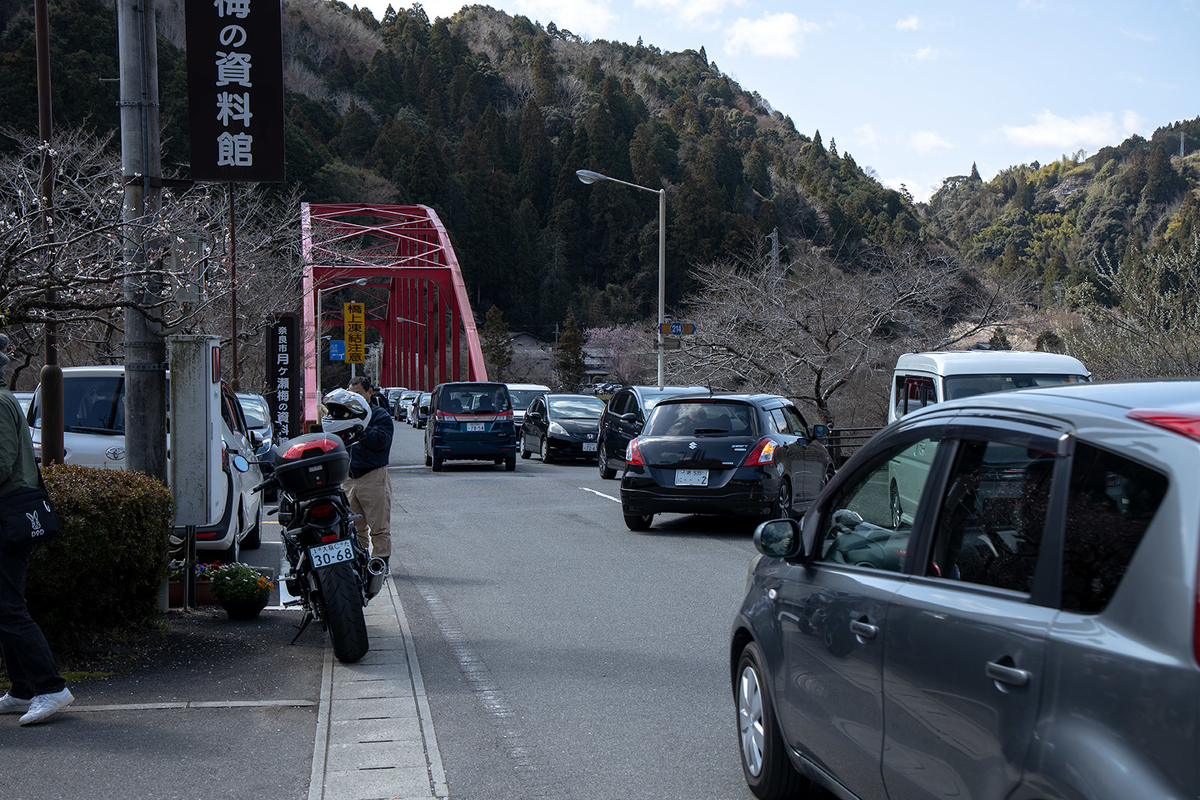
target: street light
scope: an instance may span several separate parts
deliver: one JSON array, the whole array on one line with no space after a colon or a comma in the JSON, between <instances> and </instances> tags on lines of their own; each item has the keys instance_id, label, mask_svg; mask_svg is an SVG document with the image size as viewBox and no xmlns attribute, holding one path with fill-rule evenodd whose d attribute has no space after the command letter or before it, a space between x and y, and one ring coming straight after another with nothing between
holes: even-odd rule
<instances>
[{"instance_id":1,"label":"street light","mask_svg":"<svg viewBox=\"0 0 1200 800\"><path fill-rule=\"evenodd\" d=\"M318 338L316 374L317 403L321 402L322 395L321 374L321 368L323 360L321 353L320 341L328 337L321 336L323 312L322 299L323 294L328 291L335 291L352 286L365 286L368 278L361 278L330 287L316 288L316 325Z\"/></svg>"},{"instance_id":2,"label":"street light","mask_svg":"<svg viewBox=\"0 0 1200 800\"><path fill-rule=\"evenodd\" d=\"M660 389L664 386L663 363L663 337L662 328L665 321L665 238L666 194L665 189L655 189L624 181L589 170L577 170L576 174L580 181L589 185L599 181L610 181L637 189L657 194L659 198L659 243L658 272L658 323L657 346L657 384Z\"/></svg>"}]
</instances>

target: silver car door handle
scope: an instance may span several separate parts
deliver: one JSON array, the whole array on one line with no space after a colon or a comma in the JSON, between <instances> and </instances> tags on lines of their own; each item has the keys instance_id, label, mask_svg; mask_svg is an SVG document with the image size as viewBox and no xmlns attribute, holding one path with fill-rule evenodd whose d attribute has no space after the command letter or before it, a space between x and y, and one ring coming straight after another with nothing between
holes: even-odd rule
<instances>
[{"instance_id":1,"label":"silver car door handle","mask_svg":"<svg viewBox=\"0 0 1200 800\"><path fill-rule=\"evenodd\" d=\"M875 638L879 630L878 626L862 621L851 621L850 626L850 630L857 636L868 639Z\"/></svg>"},{"instance_id":2,"label":"silver car door handle","mask_svg":"<svg viewBox=\"0 0 1200 800\"><path fill-rule=\"evenodd\" d=\"M992 662L987 662L985 671L987 676L996 681L1019 687L1027 686L1031 682L1032 674L1028 671Z\"/></svg>"}]
</instances>

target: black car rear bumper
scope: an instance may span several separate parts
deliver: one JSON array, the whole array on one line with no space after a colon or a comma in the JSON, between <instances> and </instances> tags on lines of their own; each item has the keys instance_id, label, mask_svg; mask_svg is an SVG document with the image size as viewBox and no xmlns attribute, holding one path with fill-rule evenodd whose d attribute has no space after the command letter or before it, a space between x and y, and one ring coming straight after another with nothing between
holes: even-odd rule
<instances>
[{"instance_id":1,"label":"black car rear bumper","mask_svg":"<svg viewBox=\"0 0 1200 800\"><path fill-rule=\"evenodd\" d=\"M664 513L697 514L712 514L746 516L765 516L770 514L778 485L753 482L732 481L719 489L702 489L694 487L665 488L649 480L644 485L641 481L629 480L628 474L620 493L623 513L627 515L638 515Z\"/></svg>"}]
</instances>

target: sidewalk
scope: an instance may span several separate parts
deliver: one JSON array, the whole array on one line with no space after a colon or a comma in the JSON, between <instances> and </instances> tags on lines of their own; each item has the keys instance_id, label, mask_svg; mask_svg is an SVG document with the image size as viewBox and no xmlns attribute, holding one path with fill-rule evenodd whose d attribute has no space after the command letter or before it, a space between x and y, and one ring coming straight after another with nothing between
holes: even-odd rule
<instances>
[{"instance_id":1,"label":"sidewalk","mask_svg":"<svg viewBox=\"0 0 1200 800\"><path fill-rule=\"evenodd\" d=\"M0 716L0 795L9 800L41 800L132 797L281 800L376 800L445 800L446 782L409 625L391 579L366 608L371 650L357 665L335 662L326 633L314 624L290 647L301 612L269 608L254 622L230 622L218 607L169 616L170 630L154 659L123 674L71 684L76 702L45 724L20 728L15 715Z\"/></svg>"},{"instance_id":2,"label":"sidewalk","mask_svg":"<svg viewBox=\"0 0 1200 800\"><path fill-rule=\"evenodd\" d=\"M331 648L326 647L308 800L371 800L376 797L409 800L447 797L446 782L433 728L432 718L408 623L391 579L365 609L371 650L356 664L342 664L333 658Z\"/></svg>"}]
</instances>

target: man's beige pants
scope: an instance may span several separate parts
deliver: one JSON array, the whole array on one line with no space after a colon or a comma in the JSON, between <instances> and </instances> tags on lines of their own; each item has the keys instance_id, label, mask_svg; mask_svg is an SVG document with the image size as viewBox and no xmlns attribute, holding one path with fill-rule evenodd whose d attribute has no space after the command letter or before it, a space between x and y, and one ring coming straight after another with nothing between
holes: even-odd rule
<instances>
[{"instance_id":1,"label":"man's beige pants","mask_svg":"<svg viewBox=\"0 0 1200 800\"><path fill-rule=\"evenodd\" d=\"M377 468L358 478L348 478L343 484L353 513L362 515L363 519L356 521L359 543L373 557L388 558L391 551L390 531L391 485L387 466Z\"/></svg>"}]
</instances>

